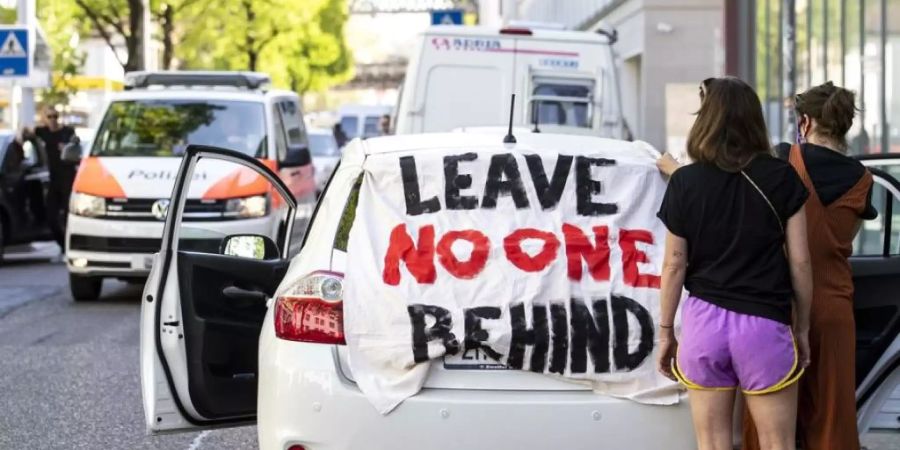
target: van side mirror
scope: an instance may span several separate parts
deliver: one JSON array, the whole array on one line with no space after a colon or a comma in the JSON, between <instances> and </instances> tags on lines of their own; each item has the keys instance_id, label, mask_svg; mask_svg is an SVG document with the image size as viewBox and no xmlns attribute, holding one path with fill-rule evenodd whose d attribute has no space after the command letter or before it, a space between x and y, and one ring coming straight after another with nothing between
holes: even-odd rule
<instances>
[{"instance_id":1,"label":"van side mirror","mask_svg":"<svg viewBox=\"0 0 900 450\"><path fill-rule=\"evenodd\" d=\"M77 136L73 137L72 141L64 146L61 155L61 160L67 163L76 164L80 162L82 154L82 148L80 140Z\"/></svg>"},{"instance_id":2,"label":"van side mirror","mask_svg":"<svg viewBox=\"0 0 900 450\"><path fill-rule=\"evenodd\" d=\"M273 240L265 235L232 235L225 238L222 242L220 253L227 256L233 256L258 260L263 260L278 259L280 255L277 246Z\"/></svg>"},{"instance_id":3,"label":"van side mirror","mask_svg":"<svg viewBox=\"0 0 900 450\"><path fill-rule=\"evenodd\" d=\"M285 157L280 162L280 167L297 167L311 164L312 160L311 154L307 146L301 146L297 145L288 147Z\"/></svg>"}]
</instances>

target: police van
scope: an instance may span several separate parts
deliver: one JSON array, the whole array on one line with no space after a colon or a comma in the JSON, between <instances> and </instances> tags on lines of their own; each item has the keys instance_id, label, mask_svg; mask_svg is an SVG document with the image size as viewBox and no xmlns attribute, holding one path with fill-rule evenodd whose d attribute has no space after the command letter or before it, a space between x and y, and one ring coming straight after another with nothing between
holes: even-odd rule
<instances>
[{"instance_id":1,"label":"police van","mask_svg":"<svg viewBox=\"0 0 900 450\"><path fill-rule=\"evenodd\" d=\"M499 29L482 27L433 26L422 34L408 67L395 119L397 134L447 131L473 126L505 126L509 119L511 94L516 94L517 100L513 112L513 125L531 127L543 131L571 134L585 134L616 138L630 138L622 113L618 75L615 68L612 46L616 39L615 33L597 33L516 26Z\"/></svg>"},{"instance_id":2,"label":"police van","mask_svg":"<svg viewBox=\"0 0 900 450\"><path fill-rule=\"evenodd\" d=\"M75 301L97 299L105 277L140 281L147 277L152 264L152 254L157 253L176 175L186 147L191 144L222 147L255 158L280 175L297 201L299 221L310 215L315 201L315 179L299 97L295 93L268 89L268 75L245 72L134 72L126 75L126 90L112 98L89 150L81 160L71 196L66 237L66 258L72 295ZM191 249L218 248L222 237L237 228L276 238L288 228L287 209L260 176L233 163L207 161L193 169L194 186L186 202L184 221L190 221L193 229L180 237ZM64 159L79 160L82 150L75 145L64 150Z\"/></svg>"}]
</instances>

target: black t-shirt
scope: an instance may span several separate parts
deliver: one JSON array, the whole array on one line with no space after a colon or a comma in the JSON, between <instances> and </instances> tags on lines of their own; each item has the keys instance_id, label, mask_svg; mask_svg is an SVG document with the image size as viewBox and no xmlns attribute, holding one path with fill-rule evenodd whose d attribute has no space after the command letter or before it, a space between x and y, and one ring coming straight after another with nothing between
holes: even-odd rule
<instances>
[{"instance_id":1,"label":"black t-shirt","mask_svg":"<svg viewBox=\"0 0 900 450\"><path fill-rule=\"evenodd\" d=\"M800 145L802 158L817 195L822 204L826 207L840 198L856 185L866 172L865 167L857 160L828 148L808 143ZM867 198L866 208L860 217L866 220L877 218L877 210L871 203L872 191L870 187ZM779 158L788 160L790 155L791 143L782 143L775 147Z\"/></svg>"},{"instance_id":2,"label":"black t-shirt","mask_svg":"<svg viewBox=\"0 0 900 450\"><path fill-rule=\"evenodd\" d=\"M50 128L45 126L40 126L35 128L35 135L43 142L46 154L48 167L51 177L51 182L66 182L71 183L70 178L70 172L74 172L74 167L62 163L61 158L62 147L66 144L70 142L75 135L74 129L68 126L64 126L55 131L50 130Z\"/></svg>"},{"instance_id":3,"label":"black t-shirt","mask_svg":"<svg viewBox=\"0 0 900 450\"><path fill-rule=\"evenodd\" d=\"M658 216L672 233L686 239L688 246L688 258L685 287L692 295L731 311L771 319L789 325L791 320L791 305L794 294L787 260L784 249L785 237L782 227L805 203L808 193L795 170L787 162L768 156L759 156L744 171L765 194L772 207L742 174L726 172L711 164L695 163L680 168L671 177Z\"/></svg>"}]
</instances>

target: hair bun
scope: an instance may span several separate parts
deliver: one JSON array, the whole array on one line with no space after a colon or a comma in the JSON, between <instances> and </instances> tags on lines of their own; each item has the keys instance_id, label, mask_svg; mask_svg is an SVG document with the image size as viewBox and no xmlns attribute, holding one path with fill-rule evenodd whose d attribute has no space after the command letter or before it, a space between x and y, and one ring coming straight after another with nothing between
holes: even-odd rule
<instances>
[{"instance_id":1,"label":"hair bun","mask_svg":"<svg viewBox=\"0 0 900 450\"><path fill-rule=\"evenodd\" d=\"M841 138L848 132L851 127L856 110L855 103L855 94L847 89L836 87L829 81L825 86L831 91L822 106L822 110L821 116L818 120L823 127L828 130L831 136L837 138Z\"/></svg>"}]
</instances>

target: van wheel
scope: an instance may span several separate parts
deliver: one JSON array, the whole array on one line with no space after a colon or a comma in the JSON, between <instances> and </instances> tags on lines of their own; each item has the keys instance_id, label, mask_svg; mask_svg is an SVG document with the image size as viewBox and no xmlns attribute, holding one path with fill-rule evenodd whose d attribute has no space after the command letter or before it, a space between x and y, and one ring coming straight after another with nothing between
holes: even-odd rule
<instances>
[{"instance_id":1,"label":"van wheel","mask_svg":"<svg viewBox=\"0 0 900 450\"><path fill-rule=\"evenodd\" d=\"M70 289L72 297L76 302L97 300L99 297L101 292L103 279L99 277L92 277L76 275L69 273Z\"/></svg>"}]
</instances>

